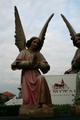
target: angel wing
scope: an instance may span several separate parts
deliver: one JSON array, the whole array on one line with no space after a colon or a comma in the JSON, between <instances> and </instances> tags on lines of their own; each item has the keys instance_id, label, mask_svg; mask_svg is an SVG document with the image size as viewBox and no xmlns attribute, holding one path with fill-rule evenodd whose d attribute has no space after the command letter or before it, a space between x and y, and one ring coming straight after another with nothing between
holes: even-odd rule
<instances>
[{"instance_id":1,"label":"angel wing","mask_svg":"<svg viewBox=\"0 0 80 120\"><path fill-rule=\"evenodd\" d=\"M41 31L39 35L39 39L42 41L46 40L45 39L45 35L47 30L48 25L50 21L54 15L53 13L52 13L49 18L48 18Z\"/></svg>"},{"instance_id":2,"label":"angel wing","mask_svg":"<svg viewBox=\"0 0 80 120\"><path fill-rule=\"evenodd\" d=\"M47 20L42 29L38 37L40 40L42 45L41 46L40 51L42 47L44 42L47 29L50 21L54 15L54 13L52 13Z\"/></svg>"},{"instance_id":3,"label":"angel wing","mask_svg":"<svg viewBox=\"0 0 80 120\"><path fill-rule=\"evenodd\" d=\"M15 8L15 45L18 47L19 51L20 51L26 48L26 40L25 36L21 22L18 12L16 5Z\"/></svg>"},{"instance_id":4,"label":"angel wing","mask_svg":"<svg viewBox=\"0 0 80 120\"><path fill-rule=\"evenodd\" d=\"M75 35L76 33L72 26L69 22L62 13L61 16L63 19L69 31L72 38L73 39L75 40L74 37L75 39Z\"/></svg>"}]
</instances>

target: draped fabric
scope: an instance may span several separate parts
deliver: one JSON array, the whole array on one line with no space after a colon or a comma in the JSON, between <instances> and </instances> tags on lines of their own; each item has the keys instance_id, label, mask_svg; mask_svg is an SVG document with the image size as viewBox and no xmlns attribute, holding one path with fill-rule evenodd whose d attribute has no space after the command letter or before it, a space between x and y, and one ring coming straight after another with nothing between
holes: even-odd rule
<instances>
[{"instance_id":1,"label":"draped fabric","mask_svg":"<svg viewBox=\"0 0 80 120\"><path fill-rule=\"evenodd\" d=\"M21 82L22 86L22 91L23 95L22 93L23 99L24 104L23 102L23 104L33 105L44 104L51 104L51 100L49 90L47 83L45 79L42 75L39 75L41 74L34 70L30 71L32 70L28 71L23 71L22 80L22 84Z\"/></svg>"},{"instance_id":2,"label":"draped fabric","mask_svg":"<svg viewBox=\"0 0 80 120\"><path fill-rule=\"evenodd\" d=\"M22 80L21 78L22 83L21 81L22 87L22 95L24 104L25 104L34 105L32 104L37 105L39 102L39 96L40 92L41 80L40 75L37 71L33 70L29 70L27 71L23 71L22 74Z\"/></svg>"},{"instance_id":3,"label":"draped fabric","mask_svg":"<svg viewBox=\"0 0 80 120\"><path fill-rule=\"evenodd\" d=\"M22 92L23 104L31 106L33 105L46 104L51 104L51 98L49 89L46 81L43 75L42 76L39 70L40 69L35 69L31 68L33 69L22 69L21 80ZM39 58L34 61L35 54L30 52L31 51L25 50L23 50L18 56L13 64L16 63L17 65L17 62L25 61L27 62L27 66L29 66L29 64L32 65L30 64L36 62L36 65L37 65L37 64L36 60L40 60L43 66L44 65L45 67L44 63L45 65L46 61L42 56L43 55L39 54Z\"/></svg>"}]
</instances>

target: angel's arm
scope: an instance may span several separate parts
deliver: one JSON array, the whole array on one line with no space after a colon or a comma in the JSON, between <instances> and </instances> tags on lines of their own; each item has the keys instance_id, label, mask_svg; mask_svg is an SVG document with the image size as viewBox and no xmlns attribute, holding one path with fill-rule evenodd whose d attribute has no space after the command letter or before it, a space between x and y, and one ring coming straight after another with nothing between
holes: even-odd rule
<instances>
[{"instance_id":1,"label":"angel's arm","mask_svg":"<svg viewBox=\"0 0 80 120\"><path fill-rule=\"evenodd\" d=\"M21 51L15 60L11 65L12 70L20 69L19 68L19 64L23 61L24 53L25 52Z\"/></svg>"},{"instance_id":2,"label":"angel's arm","mask_svg":"<svg viewBox=\"0 0 80 120\"><path fill-rule=\"evenodd\" d=\"M11 66L12 70L21 69L32 69L32 63L28 61L23 61L19 62L21 61L17 62L19 61L14 61Z\"/></svg>"},{"instance_id":3,"label":"angel's arm","mask_svg":"<svg viewBox=\"0 0 80 120\"><path fill-rule=\"evenodd\" d=\"M36 68L34 56L33 58L26 59L26 58L31 56L27 56L27 52L29 51L25 50L22 50L19 55L18 55L16 59L11 65L12 70L21 69L35 69Z\"/></svg>"},{"instance_id":4,"label":"angel's arm","mask_svg":"<svg viewBox=\"0 0 80 120\"><path fill-rule=\"evenodd\" d=\"M45 74L46 73L50 70L50 66L42 54L39 52L37 55L38 68Z\"/></svg>"},{"instance_id":5,"label":"angel's arm","mask_svg":"<svg viewBox=\"0 0 80 120\"><path fill-rule=\"evenodd\" d=\"M23 59L25 58L25 50L24 50L22 51L21 51L19 55L18 55L16 59L11 65L12 70L21 69L29 69L31 67L32 63L31 61Z\"/></svg>"}]
</instances>

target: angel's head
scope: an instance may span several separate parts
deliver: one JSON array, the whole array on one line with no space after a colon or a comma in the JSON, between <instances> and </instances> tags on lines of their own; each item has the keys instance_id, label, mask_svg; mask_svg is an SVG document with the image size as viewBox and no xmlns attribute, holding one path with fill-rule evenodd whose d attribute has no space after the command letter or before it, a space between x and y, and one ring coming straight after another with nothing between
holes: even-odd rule
<instances>
[{"instance_id":1,"label":"angel's head","mask_svg":"<svg viewBox=\"0 0 80 120\"><path fill-rule=\"evenodd\" d=\"M37 51L40 51L43 45L43 41L42 43L41 40L37 37L32 37L31 39L27 41L26 46L27 48L31 48Z\"/></svg>"},{"instance_id":2,"label":"angel's head","mask_svg":"<svg viewBox=\"0 0 80 120\"><path fill-rule=\"evenodd\" d=\"M74 38L71 38L73 41L74 46L77 46L75 47L80 48L80 33L76 33Z\"/></svg>"}]
</instances>

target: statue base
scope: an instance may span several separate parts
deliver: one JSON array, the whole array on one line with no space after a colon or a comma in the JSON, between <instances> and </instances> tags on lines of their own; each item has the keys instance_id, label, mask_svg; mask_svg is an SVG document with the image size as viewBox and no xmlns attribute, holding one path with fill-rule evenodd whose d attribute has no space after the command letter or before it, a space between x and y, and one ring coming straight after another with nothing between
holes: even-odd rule
<instances>
[{"instance_id":1,"label":"statue base","mask_svg":"<svg viewBox=\"0 0 80 120\"><path fill-rule=\"evenodd\" d=\"M39 118L44 117L53 117L54 115L54 111L53 107L44 107L40 108L36 106L30 107L29 107L26 105L22 105L19 110L19 116L23 117L26 118L24 117L29 118L35 118L39 117L37 118L41 117Z\"/></svg>"}]
</instances>

